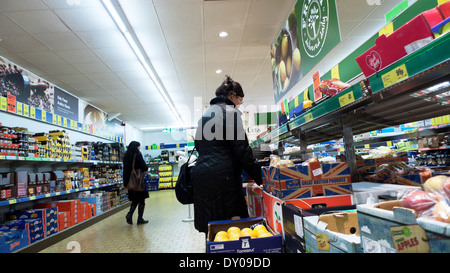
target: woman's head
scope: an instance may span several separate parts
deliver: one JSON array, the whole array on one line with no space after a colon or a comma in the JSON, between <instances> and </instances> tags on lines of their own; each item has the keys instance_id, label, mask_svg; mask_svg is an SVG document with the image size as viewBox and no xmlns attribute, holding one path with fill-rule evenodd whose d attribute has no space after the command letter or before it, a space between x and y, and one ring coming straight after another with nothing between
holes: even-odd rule
<instances>
[{"instance_id":1,"label":"woman's head","mask_svg":"<svg viewBox=\"0 0 450 273\"><path fill-rule=\"evenodd\" d=\"M138 153L140 149L140 143L136 141L131 141L129 145L128 144L127 152L134 153Z\"/></svg>"},{"instance_id":2,"label":"woman's head","mask_svg":"<svg viewBox=\"0 0 450 273\"><path fill-rule=\"evenodd\" d=\"M239 106L243 101L244 94L243 90L241 86L238 82L235 82L232 78L227 75L225 80L222 84L222 85L217 88L215 94L217 96L222 96L226 97L232 101L236 106Z\"/></svg>"}]
</instances>

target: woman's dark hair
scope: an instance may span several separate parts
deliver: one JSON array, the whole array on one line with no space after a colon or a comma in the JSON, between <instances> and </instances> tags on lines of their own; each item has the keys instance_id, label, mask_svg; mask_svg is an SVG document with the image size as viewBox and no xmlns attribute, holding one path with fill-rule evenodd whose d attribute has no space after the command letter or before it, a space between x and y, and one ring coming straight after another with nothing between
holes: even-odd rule
<instances>
[{"instance_id":1,"label":"woman's dark hair","mask_svg":"<svg viewBox=\"0 0 450 273\"><path fill-rule=\"evenodd\" d=\"M140 145L140 143L136 141L131 141L127 148L127 150L124 156L124 158L130 158L136 154L139 154L140 152L138 148Z\"/></svg>"},{"instance_id":2,"label":"woman's dark hair","mask_svg":"<svg viewBox=\"0 0 450 273\"><path fill-rule=\"evenodd\" d=\"M232 94L236 95L237 96L244 97L244 93L242 88L240 84L239 83L234 81L231 77L227 75L225 80L222 84L222 85L217 88L215 94L217 96L223 96L227 97Z\"/></svg>"}]
</instances>

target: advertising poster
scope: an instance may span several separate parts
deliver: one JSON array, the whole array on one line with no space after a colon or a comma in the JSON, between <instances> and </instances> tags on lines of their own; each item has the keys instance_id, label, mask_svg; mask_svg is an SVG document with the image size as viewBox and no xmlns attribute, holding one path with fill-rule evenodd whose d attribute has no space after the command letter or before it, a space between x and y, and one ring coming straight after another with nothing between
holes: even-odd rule
<instances>
[{"instance_id":1,"label":"advertising poster","mask_svg":"<svg viewBox=\"0 0 450 273\"><path fill-rule=\"evenodd\" d=\"M65 117L71 120L78 120L78 98L75 97L63 91L57 87L54 87L54 113L61 116Z\"/></svg>"},{"instance_id":2,"label":"advertising poster","mask_svg":"<svg viewBox=\"0 0 450 273\"><path fill-rule=\"evenodd\" d=\"M334 0L298 0L294 8L290 14L277 39L271 48L273 85L275 102L277 102L321 60L327 54L341 41L340 36L336 4Z\"/></svg>"}]
</instances>

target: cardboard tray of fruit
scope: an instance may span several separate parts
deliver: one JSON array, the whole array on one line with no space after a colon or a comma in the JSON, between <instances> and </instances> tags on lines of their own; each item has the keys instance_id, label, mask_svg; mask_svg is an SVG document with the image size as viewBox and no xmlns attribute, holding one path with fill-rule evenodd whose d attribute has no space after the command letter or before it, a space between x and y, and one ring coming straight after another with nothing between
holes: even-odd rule
<instances>
[{"instance_id":1,"label":"cardboard tray of fruit","mask_svg":"<svg viewBox=\"0 0 450 273\"><path fill-rule=\"evenodd\" d=\"M208 223L208 233L206 243L208 253L283 253L282 234L277 234L268 226L265 217L254 217L235 220L212 221Z\"/></svg>"},{"instance_id":2,"label":"cardboard tray of fruit","mask_svg":"<svg viewBox=\"0 0 450 273\"><path fill-rule=\"evenodd\" d=\"M373 205L366 204L357 206L358 218L362 243L364 252L392 252L403 253L407 252L418 253L446 253L450 252L450 177L442 175L429 178L425 183L422 189L415 190L408 192L397 200L384 202Z\"/></svg>"}]
</instances>

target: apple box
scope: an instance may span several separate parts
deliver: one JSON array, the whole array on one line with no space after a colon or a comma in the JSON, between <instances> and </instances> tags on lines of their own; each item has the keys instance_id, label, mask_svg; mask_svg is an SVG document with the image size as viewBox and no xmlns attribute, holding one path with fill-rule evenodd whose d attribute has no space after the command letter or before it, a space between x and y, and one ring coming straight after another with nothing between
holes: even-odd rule
<instances>
[{"instance_id":1,"label":"apple box","mask_svg":"<svg viewBox=\"0 0 450 273\"><path fill-rule=\"evenodd\" d=\"M247 218L236 220L213 221L208 223L208 233L206 243L206 247L207 253L282 253L283 249L282 236L273 232L267 224L264 217L256 217L254 218ZM241 237L237 240L217 242L214 242L215 235L220 231L226 231L231 227L237 227L241 229L257 224L263 224L269 232L273 234L273 236L261 238Z\"/></svg>"},{"instance_id":2,"label":"apple box","mask_svg":"<svg viewBox=\"0 0 450 273\"><path fill-rule=\"evenodd\" d=\"M375 40L375 45L358 57L356 59L357 62L364 74L367 78L378 72L410 53L431 41L432 41L434 36L431 30L431 27L423 14L420 14L388 36L384 34L379 37Z\"/></svg>"},{"instance_id":3,"label":"apple box","mask_svg":"<svg viewBox=\"0 0 450 273\"><path fill-rule=\"evenodd\" d=\"M357 206L358 221L360 230L362 248L365 253L450 253L450 224L423 217L417 218L414 210L406 208L400 206L400 201L396 200L379 203L374 205L365 204Z\"/></svg>"},{"instance_id":4,"label":"apple box","mask_svg":"<svg viewBox=\"0 0 450 273\"><path fill-rule=\"evenodd\" d=\"M356 205L344 206L332 207L328 207L309 209L302 209L293 204L288 204L284 203L282 206L282 208L285 250L289 253L306 253L305 242L304 217L319 215L331 211L335 212L338 211L347 211L356 209Z\"/></svg>"},{"instance_id":5,"label":"apple box","mask_svg":"<svg viewBox=\"0 0 450 273\"><path fill-rule=\"evenodd\" d=\"M357 211L351 212L341 212L323 215L306 216L304 219L305 243L306 251L313 253L361 253L361 239L359 235L359 230L357 216Z\"/></svg>"},{"instance_id":6,"label":"apple box","mask_svg":"<svg viewBox=\"0 0 450 273\"><path fill-rule=\"evenodd\" d=\"M324 196L299 199L283 200L266 192L263 192L264 216L266 220L268 225L278 234L283 234L283 221L282 204L293 204L298 207L302 209L320 208L327 207L331 207L353 205L353 196L351 195Z\"/></svg>"}]
</instances>

